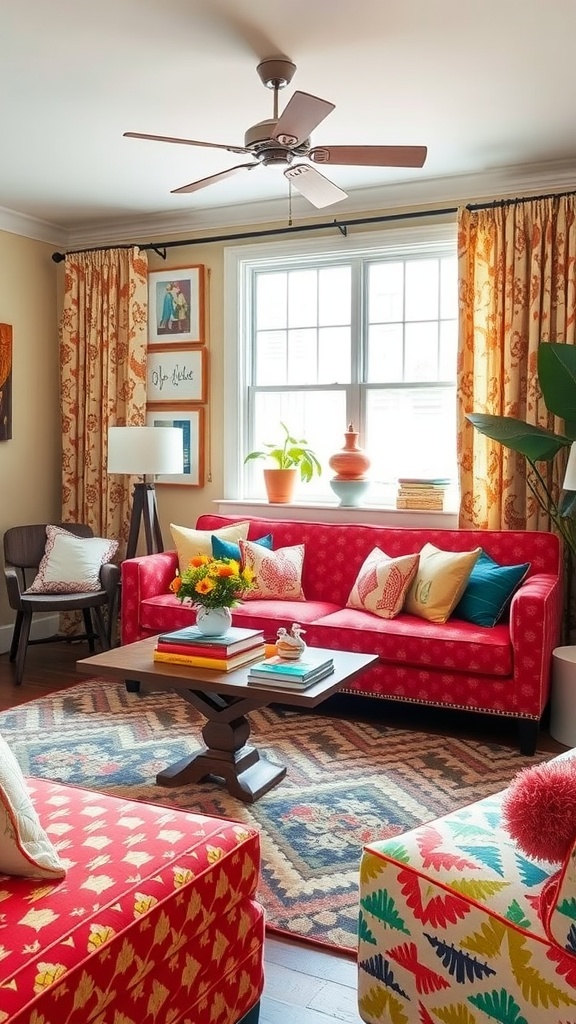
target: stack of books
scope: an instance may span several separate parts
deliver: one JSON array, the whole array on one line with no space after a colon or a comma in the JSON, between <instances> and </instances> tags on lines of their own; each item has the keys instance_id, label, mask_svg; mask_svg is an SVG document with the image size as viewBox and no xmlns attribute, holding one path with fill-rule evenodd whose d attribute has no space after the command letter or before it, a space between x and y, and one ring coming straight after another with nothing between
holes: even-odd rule
<instances>
[{"instance_id":1,"label":"stack of books","mask_svg":"<svg viewBox=\"0 0 576 1024\"><path fill-rule=\"evenodd\" d=\"M397 509L411 509L434 510L442 511L444 506L444 497L446 489L451 481L446 478L399 478L398 482L399 486L396 504Z\"/></svg>"},{"instance_id":2,"label":"stack of books","mask_svg":"<svg viewBox=\"0 0 576 1024\"><path fill-rule=\"evenodd\" d=\"M153 661L178 664L224 671L230 671L263 657L266 652L263 631L237 627L230 627L224 636L205 636L194 626L159 634L153 654Z\"/></svg>"},{"instance_id":3,"label":"stack of books","mask_svg":"<svg viewBox=\"0 0 576 1024\"><path fill-rule=\"evenodd\" d=\"M334 669L333 659L325 656L317 657L308 649L300 659L291 661L274 656L254 665L249 671L247 680L248 684L258 686L277 686L281 688L303 690L333 673Z\"/></svg>"}]
</instances>

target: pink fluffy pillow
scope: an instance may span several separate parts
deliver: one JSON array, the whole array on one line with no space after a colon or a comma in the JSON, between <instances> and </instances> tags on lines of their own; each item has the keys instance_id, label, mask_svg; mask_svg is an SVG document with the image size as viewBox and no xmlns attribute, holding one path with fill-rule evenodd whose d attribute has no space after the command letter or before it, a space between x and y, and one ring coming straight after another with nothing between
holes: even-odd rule
<instances>
[{"instance_id":1,"label":"pink fluffy pillow","mask_svg":"<svg viewBox=\"0 0 576 1024\"><path fill-rule=\"evenodd\" d=\"M521 771L511 783L503 799L502 808L503 824L522 850L533 859L562 863L576 837L576 759L570 758L534 766Z\"/></svg>"}]
</instances>

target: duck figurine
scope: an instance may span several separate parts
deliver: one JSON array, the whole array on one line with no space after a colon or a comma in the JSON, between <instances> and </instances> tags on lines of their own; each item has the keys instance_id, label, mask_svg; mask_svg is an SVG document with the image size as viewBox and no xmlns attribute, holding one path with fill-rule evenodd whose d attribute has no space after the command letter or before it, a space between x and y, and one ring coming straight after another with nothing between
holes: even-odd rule
<instances>
[{"instance_id":1,"label":"duck figurine","mask_svg":"<svg viewBox=\"0 0 576 1024\"><path fill-rule=\"evenodd\" d=\"M285 627L280 627L277 632L277 639L276 648L278 656L282 659L289 660L298 660L306 649L306 644L301 635L306 631L297 623L293 623L289 633Z\"/></svg>"}]
</instances>

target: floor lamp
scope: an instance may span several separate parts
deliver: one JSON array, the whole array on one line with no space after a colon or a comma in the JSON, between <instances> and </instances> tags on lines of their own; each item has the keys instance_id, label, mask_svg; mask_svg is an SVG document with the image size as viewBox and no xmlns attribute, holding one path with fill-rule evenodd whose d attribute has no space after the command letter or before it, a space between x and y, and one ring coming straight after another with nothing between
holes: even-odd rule
<instances>
[{"instance_id":1,"label":"floor lamp","mask_svg":"<svg viewBox=\"0 0 576 1024\"><path fill-rule=\"evenodd\" d=\"M163 541L157 511L155 484L145 478L159 474L181 474L183 470L183 432L181 428L165 427L116 427L108 429L108 457L107 472L111 474L125 474L143 477L143 481L134 484L129 535L125 558L132 558L136 556L139 534L143 522L146 542L146 554L163 551Z\"/></svg>"}]
</instances>

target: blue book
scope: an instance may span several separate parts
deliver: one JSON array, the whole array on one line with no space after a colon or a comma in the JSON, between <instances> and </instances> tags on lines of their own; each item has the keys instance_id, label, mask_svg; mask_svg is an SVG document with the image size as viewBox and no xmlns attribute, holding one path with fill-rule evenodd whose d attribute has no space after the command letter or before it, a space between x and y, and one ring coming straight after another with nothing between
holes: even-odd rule
<instances>
[{"instance_id":1,"label":"blue book","mask_svg":"<svg viewBox=\"0 0 576 1024\"><path fill-rule=\"evenodd\" d=\"M247 650L264 642L264 635L262 630L256 630L231 626L224 635L216 636L206 636L195 626L189 626L181 629L160 634L157 641L164 644L189 645L192 653L195 646L223 651L229 654Z\"/></svg>"},{"instance_id":2,"label":"blue book","mask_svg":"<svg viewBox=\"0 0 576 1024\"><path fill-rule=\"evenodd\" d=\"M265 660L252 666L250 673L251 677L266 678L279 680L284 679L290 681L307 681L312 678L318 677L322 674L326 674L333 669L333 659L324 657L315 658L307 654L304 658L294 661L284 660L277 656Z\"/></svg>"}]
</instances>

